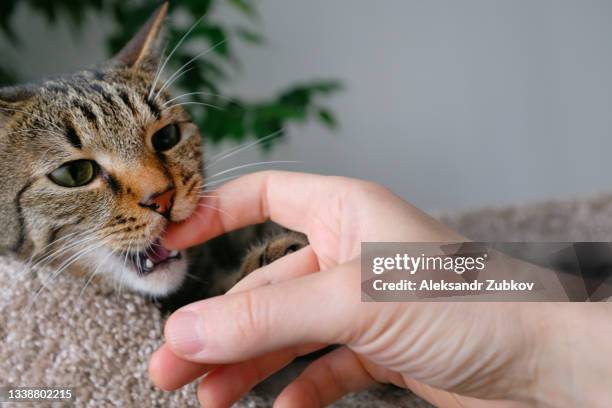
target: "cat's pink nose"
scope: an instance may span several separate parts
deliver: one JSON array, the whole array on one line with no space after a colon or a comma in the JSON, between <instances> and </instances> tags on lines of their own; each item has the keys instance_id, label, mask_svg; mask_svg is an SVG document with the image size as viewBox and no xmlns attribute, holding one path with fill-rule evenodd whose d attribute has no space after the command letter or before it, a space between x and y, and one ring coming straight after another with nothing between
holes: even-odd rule
<instances>
[{"instance_id":1,"label":"cat's pink nose","mask_svg":"<svg viewBox=\"0 0 612 408\"><path fill-rule=\"evenodd\" d=\"M175 188L172 187L163 192L153 194L148 198L139 204L142 206L149 208L168 218L172 207L175 193Z\"/></svg>"}]
</instances>

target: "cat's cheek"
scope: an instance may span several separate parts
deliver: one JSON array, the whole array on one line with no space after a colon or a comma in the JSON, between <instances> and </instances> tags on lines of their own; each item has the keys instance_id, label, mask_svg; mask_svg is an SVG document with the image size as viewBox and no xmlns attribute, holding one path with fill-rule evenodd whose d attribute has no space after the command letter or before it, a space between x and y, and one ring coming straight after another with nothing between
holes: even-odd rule
<instances>
[{"instance_id":1,"label":"cat's cheek","mask_svg":"<svg viewBox=\"0 0 612 408\"><path fill-rule=\"evenodd\" d=\"M179 206L175 206L172 213L172 222L178 222L183 221L189 218L195 211L197 207L198 200L197 196L193 198L185 198L183 203Z\"/></svg>"},{"instance_id":2,"label":"cat's cheek","mask_svg":"<svg viewBox=\"0 0 612 408\"><path fill-rule=\"evenodd\" d=\"M172 222L179 222L188 219L194 213L198 206L199 199L199 195L192 190L192 191L183 192L181 195L177 197L172 213ZM200 182L195 183L195 186L199 186L203 182L199 181Z\"/></svg>"}]
</instances>

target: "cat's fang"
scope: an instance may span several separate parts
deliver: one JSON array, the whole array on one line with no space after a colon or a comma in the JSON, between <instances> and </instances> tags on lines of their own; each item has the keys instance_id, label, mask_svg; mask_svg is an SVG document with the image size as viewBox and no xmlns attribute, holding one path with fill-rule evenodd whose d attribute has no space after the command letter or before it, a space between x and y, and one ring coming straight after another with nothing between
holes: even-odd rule
<instances>
[{"instance_id":1,"label":"cat's fang","mask_svg":"<svg viewBox=\"0 0 612 408\"><path fill-rule=\"evenodd\" d=\"M132 261L133 268L135 269L139 276L143 277L155 272L159 266L181 259L182 255L180 251L173 250L171 251L165 248L156 241L152 247L139 252L134 252L129 255Z\"/></svg>"}]
</instances>

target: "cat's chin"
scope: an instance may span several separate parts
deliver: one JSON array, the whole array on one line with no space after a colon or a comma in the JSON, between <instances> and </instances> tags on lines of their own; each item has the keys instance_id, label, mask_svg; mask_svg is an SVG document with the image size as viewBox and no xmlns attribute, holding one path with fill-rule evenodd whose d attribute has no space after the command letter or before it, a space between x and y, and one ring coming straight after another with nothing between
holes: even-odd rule
<instances>
[{"instance_id":1,"label":"cat's chin","mask_svg":"<svg viewBox=\"0 0 612 408\"><path fill-rule=\"evenodd\" d=\"M147 295L158 297L164 297L169 295L178 290L184 282L187 272L187 263L185 259L181 258L156 266L154 271L146 275L140 275L134 268L126 267L130 270L124 272L123 279L126 285L137 291Z\"/></svg>"},{"instance_id":2,"label":"cat's chin","mask_svg":"<svg viewBox=\"0 0 612 408\"><path fill-rule=\"evenodd\" d=\"M97 252L91 260L97 269L98 273L108 278L113 282L117 283L119 287L123 286L146 295L156 297L164 297L169 295L178 290L181 286L186 278L188 265L184 254L169 260L161 264L155 265L155 269L145 274L128 259L124 256L120 256L115 254L111 254L109 250Z\"/></svg>"}]
</instances>

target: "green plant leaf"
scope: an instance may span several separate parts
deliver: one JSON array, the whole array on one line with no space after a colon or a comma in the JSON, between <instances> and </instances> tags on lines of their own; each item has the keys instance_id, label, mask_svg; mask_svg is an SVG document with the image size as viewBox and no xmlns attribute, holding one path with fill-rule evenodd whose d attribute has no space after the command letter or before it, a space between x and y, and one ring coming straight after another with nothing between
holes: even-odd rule
<instances>
[{"instance_id":1,"label":"green plant leaf","mask_svg":"<svg viewBox=\"0 0 612 408\"><path fill-rule=\"evenodd\" d=\"M202 41L214 49L194 60L173 84L175 95L197 92L209 93L186 96L176 103L197 103L213 105L217 108L195 104L184 105L200 128L203 135L214 143L229 140L240 142L248 138L261 138L286 127L290 123L317 120L330 128L337 127L337 120L332 110L319 105L320 100L328 97L341 89L340 82L333 80L312 80L292 85L270 97L247 102L238 98L233 98L223 93L223 83L231 80L232 67L242 67L231 46L236 39L252 45L261 45L265 40L261 33L245 24L232 25L212 19L210 11L223 2L222 0L172 0L170 4L170 12L177 12L188 17L190 21L169 18L167 22L170 36L173 40L168 49L172 49L186 31L188 27L201 17L203 18L183 44L170 59L164 73L166 79L180 67L200 53L192 46ZM110 56L121 49L159 5L159 1L91 0L19 0L26 3L33 12L41 15L52 24L60 24L65 17L76 30L84 30L83 20L90 15L109 16L114 19L116 28L106 39ZM11 25L16 10L17 0L0 0L0 34L16 45L18 39ZM237 9L250 21L257 17L256 2L252 0L227 0L227 4ZM0 84L13 84L17 78L10 68L10 61L0 61ZM261 149L271 149L278 137L268 143L262 144Z\"/></svg>"},{"instance_id":2,"label":"green plant leaf","mask_svg":"<svg viewBox=\"0 0 612 408\"><path fill-rule=\"evenodd\" d=\"M213 52L218 54L225 58L229 57L230 51L229 43L231 38L227 34L224 28L218 25L209 25L201 24L192 31L192 35L205 38L210 42L209 50L203 50L203 52Z\"/></svg>"},{"instance_id":3,"label":"green plant leaf","mask_svg":"<svg viewBox=\"0 0 612 408\"><path fill-rule=\"evenodd\" d=\"M329 128L333 130L337 128L338 124L336 119L335 116L332 111L326 108L320 108L318 111L319 120Z\"/></svg>"},{"instance_id":4,"label":"green plant leaf","mask_svg":"<svg viewBox=\"0 0 612 408\"><path fill-rule=\"evenodd\" d=\"M236 34L244 41L251 44L258 45L262 45L265 41L264 37L261 34L254 31L246 28L241 27L236 29Z\"/></svg>"},{"instance_id":5,"label":"green plant leaf","mask_svg":"<svg viewBox=\"0 0 612 408\"><path fill-rule=\"evenodd\" d=\"M247 0L228 0L229 4L230 4L242 12L246 15L252 18L256 17L257 15L255 8L251 1Z\"/></svg>"},{"instance_id":6,"label":"green plant leaf","mask_svg":"<svg viewBox=\"0 0 612 408\"><path fill-rule=\"evenodd\" d=\"M212 4L212 0L182 0L180 1L175 1L170 3L171 5L176 2L176 6L181 6L186 7L191 14L197 18L199 18L208 14L211 8Z\"/></svg>"}]
</instances>

